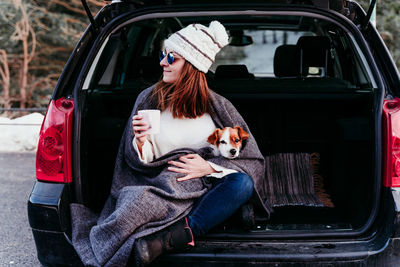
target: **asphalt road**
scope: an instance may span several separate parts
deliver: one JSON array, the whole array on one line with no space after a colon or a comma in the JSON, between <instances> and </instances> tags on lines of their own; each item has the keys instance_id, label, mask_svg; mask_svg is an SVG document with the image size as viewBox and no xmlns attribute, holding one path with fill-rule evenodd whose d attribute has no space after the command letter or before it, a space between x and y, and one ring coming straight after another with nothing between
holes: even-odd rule
<instances>
[{"instance_id":1,"label":"asphalt road","mask_svg":"<svg viewBox=\"0 0 400 267\"><path fill-rule=\"evenodd\" d=\"M0 215L0 266L41 266L36 256L36 250L31 230L30 229L27 216L27 202L35 180L35 153L4 153L0 152L0 206L1 210Z\"/></svg>"}]
</instances>

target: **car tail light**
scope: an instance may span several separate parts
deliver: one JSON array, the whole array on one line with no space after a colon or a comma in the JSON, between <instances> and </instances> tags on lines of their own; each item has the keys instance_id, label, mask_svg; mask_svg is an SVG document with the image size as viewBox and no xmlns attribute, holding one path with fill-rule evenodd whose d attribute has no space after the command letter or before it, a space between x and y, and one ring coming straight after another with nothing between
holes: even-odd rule
<instances>
[{"instance_id":1,"label":"car tail light","mask_svg":"<svg viewBox=\"0 0 400 267\"><path fill-rule=\"evenodd\" d=\"M67 99L63 97L57 100L51 100L44 120L40 131L38 147L36 157L36 176L38 180L54 182L68 183L72 182L71 154L73 114L74 104L72 99Z\"/></svg>"},{"instance_id":2,"label":"car tail light","mask_svg":"<svg viewBox=\"0 0 400 267\"><path fill-rule=\"evenodd\" d=\"M396 98L392 100L385 100L383 107L383 126L384 152L384 186L389 187L400 187L400 98Z\"/></svg>"}]
</instances>

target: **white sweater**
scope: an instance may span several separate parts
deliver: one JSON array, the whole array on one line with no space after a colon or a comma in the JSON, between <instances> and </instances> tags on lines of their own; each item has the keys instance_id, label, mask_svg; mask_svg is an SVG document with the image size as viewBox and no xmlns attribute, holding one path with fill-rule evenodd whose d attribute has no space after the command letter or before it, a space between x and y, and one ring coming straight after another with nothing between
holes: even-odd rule
<instances>
[{"instance_id":1,"label":"white sweater","mask_svg":"<svg viewBox=\"0 0 400 267\"><path fill-rule=\"evenodd\" d=\"M148 163L161 156L175 149L187 147L188 148L198 149L209 145L206 140L207 140L208 136L217 128L208 113L194 119L184 118L182 119L174 118L169 108L161 112L160 125L160 133L156 134L149 134L142 148L142 162ZM208 175L219 178L231 173L237 172L236 170L228 169L208 161L208 163L218 172ZM136 136L132 142L135 149L140 155L136 142Z\"/></svg>"}]
</instances>

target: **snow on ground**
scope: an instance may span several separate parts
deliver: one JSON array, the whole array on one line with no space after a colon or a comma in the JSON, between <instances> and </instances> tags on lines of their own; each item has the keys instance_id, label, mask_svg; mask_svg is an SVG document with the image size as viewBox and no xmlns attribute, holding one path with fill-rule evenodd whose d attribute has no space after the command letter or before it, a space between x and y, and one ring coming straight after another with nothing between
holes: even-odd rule
<instances>
[{"instance_id":1,"label":"snow on ground","mask_svg":"<svg viewBox=\"0 0 400 267\"><path fill-rule=\"evenodd\" d=\"M37 147L39 133L44 116L39 113L33 113L28 115L13 119L5 118L0 116L0 152L35 152Z\"/></svg>"}]
</instances>

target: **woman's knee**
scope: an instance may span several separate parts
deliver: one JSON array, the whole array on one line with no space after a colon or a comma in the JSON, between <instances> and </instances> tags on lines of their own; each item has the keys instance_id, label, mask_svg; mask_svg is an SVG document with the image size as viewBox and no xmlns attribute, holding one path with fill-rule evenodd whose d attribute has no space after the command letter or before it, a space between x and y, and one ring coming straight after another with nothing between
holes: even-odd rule
<instances>
[{"instance_id":1,"label":"woman's knee","mask_svg":"<svg viewBox=\"0 0 400 267\"><path fill-rule=\"evenodd\" d=\"M254 183L252 178L248 175L244 173L239 172L237 173L233 173L230 178L231 182L235 183L235 186L238 190L240 192L244 195L248 196L248 198L250 198L254 190Z\"/></svg>"}]
</instances>

